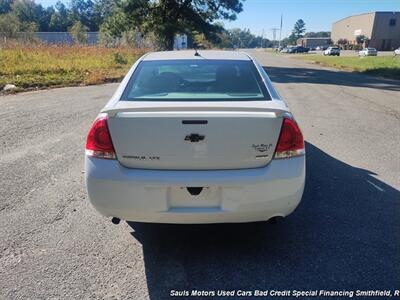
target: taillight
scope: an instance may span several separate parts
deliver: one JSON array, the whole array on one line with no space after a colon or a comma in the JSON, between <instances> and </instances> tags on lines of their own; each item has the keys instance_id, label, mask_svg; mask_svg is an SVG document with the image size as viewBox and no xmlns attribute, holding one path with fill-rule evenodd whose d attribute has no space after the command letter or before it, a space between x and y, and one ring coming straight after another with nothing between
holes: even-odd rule
<instances>
[{"instance_id":1,"label":"taillight","mask_svg":"<svg viewBox=\"0 0 400 300\"><path fill-rule=\"evenodd\" d=\"M279 159L293 157L303 155L305 154L305 148L304 143L303 136L300 129L297 124L293 119L285 117L282 126L275 153L275 158Z\"/></svg>"},{"instance_id":2,"label":"taillight","mask_svg":"<svg viewBox=\"0 0 400 300\"><path fill-rule=\"evenodd\" d=\"M94 122L88 134L86 144L86 149L85 151L86 155L98 158L109 159L116 159L115 151L113 146L111 137L109 131L107 121L108 119L107 114L100 114L98 118Z\"/></svg>"}]
</instances>

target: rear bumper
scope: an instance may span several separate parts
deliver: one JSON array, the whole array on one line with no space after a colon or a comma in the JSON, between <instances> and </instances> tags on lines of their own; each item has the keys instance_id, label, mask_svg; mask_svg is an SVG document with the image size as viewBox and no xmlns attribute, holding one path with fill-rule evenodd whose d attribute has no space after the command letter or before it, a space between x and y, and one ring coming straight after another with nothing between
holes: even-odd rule
<instances>
[{"instance_id":1,"label":"rear bumper","mask_svg":"<svg viewBox=\"0 0 400 300\"><path fill-rule=\"evenodd\" d=\"M276 216L287 216L296 208L302 197L305 180L305 156L287 159L273 160L264 168L237 170L205 171L176 171L129 169L122 166L116 160L104 160L86 156L86 185L90 201L101 214L131 221L162 223L216 223L264 221ZM191 196L185 187L208 187L198 196Z\"/></svg>"}]
</instances>

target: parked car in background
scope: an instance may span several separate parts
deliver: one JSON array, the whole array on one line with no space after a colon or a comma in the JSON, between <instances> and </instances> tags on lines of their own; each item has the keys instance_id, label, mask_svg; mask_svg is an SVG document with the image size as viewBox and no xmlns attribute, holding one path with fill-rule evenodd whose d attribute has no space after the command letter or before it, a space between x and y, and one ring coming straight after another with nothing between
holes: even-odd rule
<instances>
[{"instance_id":1,"label":"parked car in background","mask_svg":"<svg viewBox=\"0 0 400 300\"><path fill-rule=\"evenodd\" d=\"M292 48L295 46L288 46L286 47L285 47L279 52L284 53L289 53L291 49Z\"/></svg>"},{"instance_id":2,"label":"parked car in background","mask_svg":"<svg viewBox=\"0 0 400 300\"><path fill-rule=\"evenodd\" d=\"M288 52L289 53L308 53L310 50L311 49L306 47L300 46L296 46L291 48L290 48Z\"/></svg>"},{"instance_id":3,"label":"parked car in background","mask_svg":"<svg viewBox=\"0 0 400 300\"><path fill-rule=\"evenodd\" d=\"M399 48L394 50L394 54L395 56L400 55L400 46Z\"/></svg>"},{"instance_id":4,"label":"parked car in background","mask_svg":"<svg viewBox=\"0 0 400 300\"><path fill-rule=\"evenodd\" d=\"M327 49L329 47L327 46L317 46L316 49L318 51L322 51Z\"/></svg>"},{"instance_id":5,"label":"parked car in background","mask_svg":"<svg viewBox=\"0 0 400 300\"><path fill-rule=\"evenodd\" d=\"M359 56L377 56L378 52L375 48L365 48L360 51L359 52Z\"/></svg>"},{"instance_id":6,"label":"parked car in background","mask_svg":"<svg viewBox=\"0 0 400 300\"><path fill-rule=\"evenodd\" d=\"M137 60L122 82L112 98L101 111L91 127L86 141L85 170L87 191L92 204L103 215L113 217L114 223L124 220L158 223L215 223L263 221L275 217L285 217L293 212L301 200L305 182L305 145L300 128L286 105L274 88L265 70L249 55L236 51L184 51L151 52Z\"/></svg>"},{"instance_id":7,"label":"parked car in background","mask_svg":"<svg viewBox=\"0 0 400 300\"><path fill-rule=\"evenodd\" d=\"M323 54L326 56L326 55L331 56L340 56L340 48L336 47L330 47L326 49Z\"/></svg>"}]
</instances>

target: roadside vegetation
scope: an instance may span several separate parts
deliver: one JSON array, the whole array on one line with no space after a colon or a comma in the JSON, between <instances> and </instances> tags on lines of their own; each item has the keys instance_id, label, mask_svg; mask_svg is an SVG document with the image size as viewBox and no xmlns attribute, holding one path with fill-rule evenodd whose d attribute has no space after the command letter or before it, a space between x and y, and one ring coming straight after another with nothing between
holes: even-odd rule
<instances>
[{"instance_id":1,"label":"roadside vegetation","mask_svg":"<svg viewBox=\"0 0 400 300\"><path fill-rule=\"evenodd\" d=\"M261 35L254 35L247 29L225 29L221 20L234 20L243 9L243 0L215 0L193 1L169 0L147 1L128 0L124 1L104 0L84 0L60 1L54 5L44 7L36 0L0 0L0 92L20 91L39 88L95 84L120 80L136 59L150 48L160 50L173 50L176 36L185 34L188 40L180 41L182 48L244 48L271 47L273 43ZM71 45L41 45L35 33L39 32L68 32L72 35ZM97 46L89 46L88 32L100 32Z\"/></svg>"},{"instance_id":2,"label":"roadside vegetation","mask_svg":"<svg viewBox=\"0 0 400 300\"><path fill-rule=\"evenodd\" d=\"M76 45L66 46L30 45L13 44L6 47L0 48L0 91L6 84L11 84L17 86L17 91L51 87L57 87L79 85L90 85L118 81L124 76L132 65L146 50L126 47L112 48Z\"/></svg>"},{"instance_id":3,"label":"roadside vegetation","mask_svg":"<svg viewBox=\"0 0 400 300\"><path fill-rule=\"evenodd\" d=\"M186 34L188 38L185 46L200 48L242 48L271 47L272 43L261 35L254 35L247 29L226 29L221 21L226 20L235 20L237 16L243 9L243 0L213 0L193 1L171 0L146 1L130 0L85 0L59 1L54 5L44 7L37 0L0 0L0 42L12 40L17 40L27 42L35 42L35 32L70 32L75 43L84 44L88 42L87 32L100 32L99 43L104 46L111 47L126 45L133 47L143 46L144 41L149 46L162 50L173 50L176 35Z\"/></svg>"},{"instance_id":4,"label":"roadside vegetation","mask_svg":"<svg viewBox=\"0 0 400 300\"><path fill-rule=\"evenodd\" d=\"M345 70L359 72L379 76L396 79L400 79L400 57L389 56L367 57L336 57L329 56L309 55L299 55L294 57L301 59L325 66L332 67Z\"/></svg>"}]
</instances>

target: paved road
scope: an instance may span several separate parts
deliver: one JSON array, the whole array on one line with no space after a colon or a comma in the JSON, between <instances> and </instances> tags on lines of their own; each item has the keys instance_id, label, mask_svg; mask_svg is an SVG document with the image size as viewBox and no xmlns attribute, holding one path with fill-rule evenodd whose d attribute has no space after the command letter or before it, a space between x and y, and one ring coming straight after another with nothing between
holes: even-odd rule
<instances>
[{"instance_id":1,"label":"paved road","mask_svg":"<svg viewBox=\"0 0 400 300\"><path fill-rule=\"evenodd\" d=\"M283 56L254 52L255 56L265 65L282 96L286 98L303 129L307 144L307 183L302 203L293 215L275 224L216 225L196 226L122 224L117 227L96 213L87 200L83 183L83 151L86 132L97 113L116 88L115 84L92 87L65 88L0 97L0 286L0 298L106 298L159 299L166 298L171 289L244 289L393 289L398 286L400 271L400 180L399 152L400 136L400 83L332 70Z\"/></svg>"}]
</instances>

